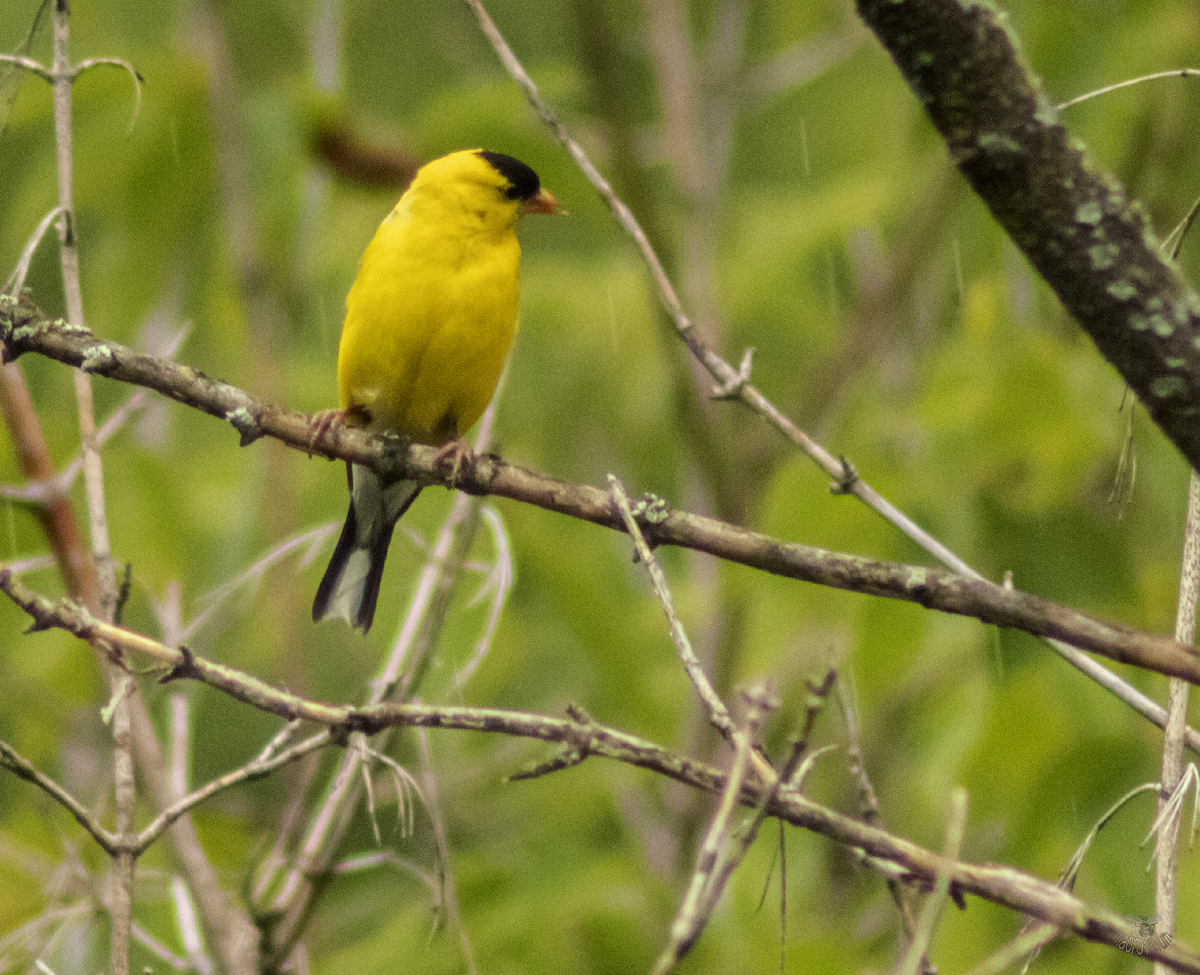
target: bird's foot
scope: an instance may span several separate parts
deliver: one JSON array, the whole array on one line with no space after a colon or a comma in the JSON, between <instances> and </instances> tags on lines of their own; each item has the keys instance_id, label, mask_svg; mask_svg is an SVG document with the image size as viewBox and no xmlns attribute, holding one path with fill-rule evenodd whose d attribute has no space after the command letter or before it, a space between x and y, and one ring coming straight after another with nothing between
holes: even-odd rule
<instances>
[{"instance_id":1,"label":"bird's foot","mask_svg":"<svg viewBox=\"0 0 1200 975\"><path fill-rule=\"evenodd\" d=\"M307 444L309 458L310 458L317 443L327 432L339 429L346 424L348 411L343 409L331 409L320 411L312 415L312 432Z\"/></svg>"},{"instance_id":2,"label":"bird's foot","mask_svg":"<svg viewBox=\"0 0 1200 975\"><path fill-rule=\"evenodd\" d=\"M467 441L461 438L455 438L438 449L435 459L435 465L440 468L448 465L450 469L449 480L449 487L455 487L460 469L464 463L473 463L474 453Z\"/></svg>"},{"instance_id":3,"label":"bird's foot","mask_svg":"<svg viewBox=\"0 0 1200 975\"><path fill-rule=\"evenodd\" d=\"M352 405L344 409L332 409L320 411L312 415L312 434L308 442L308 453L310 457L317 443L326 433L339 430L343 427L352 427L359 428L367 426L371 421L371 414L361 405Z\"/></svg>"}]
</instances>

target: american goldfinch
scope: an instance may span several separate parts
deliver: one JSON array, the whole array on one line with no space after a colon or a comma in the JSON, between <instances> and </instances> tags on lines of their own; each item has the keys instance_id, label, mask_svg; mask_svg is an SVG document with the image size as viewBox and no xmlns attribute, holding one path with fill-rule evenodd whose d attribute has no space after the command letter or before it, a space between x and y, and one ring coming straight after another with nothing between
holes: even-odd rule
<instances>
[{"instance_id":1,"label":"american goldfinch","mask_svg":"<svg viewBox=\"0 0 1200 975\"><path fill-rule=\"evenodd\" d=\"M514 230L522 214L561 212L532 169L510 156L485 150L463 150L426 164L383 222L364 253L357 277L349 293L339 352L340 422L381 432L393 431L417 443L442 447L455 464L469 449L460 438L477 422L493 396L517 330L520 247ZM313 603L313 621L339 616L366 633L372 624L385 561L395 524L420 492L417 481L400 481L385 487L369 468L348 464L351 499L346 522Z\"/></svg>"}]
</instances>

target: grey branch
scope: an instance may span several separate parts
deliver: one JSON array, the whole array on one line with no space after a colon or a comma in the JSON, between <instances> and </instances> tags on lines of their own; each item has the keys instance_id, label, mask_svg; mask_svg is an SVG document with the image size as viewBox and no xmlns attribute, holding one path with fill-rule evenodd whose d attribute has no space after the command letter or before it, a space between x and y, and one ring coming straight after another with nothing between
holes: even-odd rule
<instances>
[{"instance_id":1,"label":"grey branch","mask_svg":"<svg viewBox=\"0 0 1200 975\"><path fill-rule=\"evenodd\" d=\"M0 587L35 619L35 628L59 627L87 640L101 639L146 654L173 667L169 678L202 680L240 700L286 718L301 717L327 726L339 741L356 730L370 735L388 727L427 727L503 734L574 745L588 755L607 757L653 771L718 796L728 787L728 777L710 766L676 754L628 733L585 719L552 717L498 709L387 703L362 707L321 704L278 690L245 673L208 661L180 648L168 647L140 634L97 621L68 601L55 603L35 594L8 573L0 573ZM1115 912L1090 906L1051 883L1012 868L966 863L949 858L811 801L795 791L744 780L737 801L753 810L765 801L766 813L865 853L864 862L888 875L929 892L941 877L957 900L968 893L1010 908L1091 941L1117 946L1128 934L1128 922ZM1177 971L1200 975L1200 956L1176 942L1150 946L1147 959L1160 961Z\"/></svg>"},{"instance_id":2,"label":"grey branch","mask_svg":"<svg viewBox=\"0 0 1200 975\"><path fill-rule=\"evenodd\" d=\"M914 602L931 609L1052 638L1111 659L1200 684L1200 654L1171 638L1146 634L1118 624L1108 624L1045 599L981 579L931 567L888 562L786 542L709 517L673 509L645 531L650 545L679 545L780 576L860 593ZM0 295L0 337L6 362L31 351L102 376L147 387L230 423L239 432L243 446L266 434L304 451L373 467L385 479L407 477L449 486L447 472L438 463L435 448L412 446L343 425L319 425L308 415L265 404L239 389L185 365L140 354L58 320L50 320L29 305ZM503 496L616 530L625 528L610 492L588 485L560 481L505 462L491 454L477 455L457 472L454 486L470 494Z\"/></svg>"}]
</instances>

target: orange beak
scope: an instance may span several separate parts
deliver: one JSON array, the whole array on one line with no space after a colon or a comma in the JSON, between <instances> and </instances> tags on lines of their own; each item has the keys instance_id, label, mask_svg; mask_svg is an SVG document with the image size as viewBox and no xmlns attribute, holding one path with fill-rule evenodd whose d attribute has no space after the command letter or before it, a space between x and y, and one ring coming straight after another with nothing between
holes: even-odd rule
<instances>
[{"instance_id":1,"label":"orange beak","mask_svg":"<svg viewBox=\"0 0 1200 975\"><path fill-rule=\"evenodd\" d=\"M564 214L565 210L560 206L554 196L542 187L534 196L522 204L521 210L522 214Z\"/></svg>"}]
</instances>

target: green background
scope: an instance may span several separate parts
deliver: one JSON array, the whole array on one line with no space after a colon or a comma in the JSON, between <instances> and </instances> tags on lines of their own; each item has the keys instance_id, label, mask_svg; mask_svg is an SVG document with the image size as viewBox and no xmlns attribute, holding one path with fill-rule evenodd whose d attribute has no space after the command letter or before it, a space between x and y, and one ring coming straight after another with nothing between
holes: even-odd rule
<instances>
[{"instance_id":1,"label":"green background","mask_svg":"<svg viewBox=\"0 0 1200 975\"><path fill-rule=\"evenodd\" d=\"M628 0L492 2L489 11L562 120L641 218L667 264L713 347L734 364L753 345L755 385L876 489L988 577L1151 632L1172 632L1188 469L1137 407L1133 421L1137 479L1111 499L1129 415L1122 384L958 177L913 95L845 0L754 0L745 4L743 64L730 81L699 66L693 100L710 119L714 96L734 97L728 161L701 136L698 158L721 188L711 212L692 206L667 137L648 6ZM783 538L883 559L933 564L916 546L853 499L830 495L827 476L744 407L710 402L683 346L671 334L635 248L502 70L463 3L351 1L335 7L340 29L321 35L322 8L276 0L226 4L77 2L71 22L73 58L123 57L146 78L137 114L127 73L100 67L75 83L74 171L85 317L96 333L156 354L183 329L179 360L296 410L336 406L334 370L343 305L360 253L401 187L366 187L331 173L312 146L313 126L337 118L365 139L420 161L471 145L511 153L534 167L571 215L523 223L522 326L498 412L496 449L511 462L596 486L615 472L628 487ZM766 742L780 756L805 709L805 682L835 664L852 697L883 826L940 849L951 788L968 789L971 816L963 855L1055 878L1096 819L1127 790L1158 777L1159 732L1031 638L903 604L785 581L687 552L660 551L684 623L728 699L749 680L770 680L783 702ZM647 971L664 942L714 802L648 773L599 759L537 781L505 784L504 776L548 755L544 745L445 731L429 735L464 926L481 973ZM422 699L559 714L573 701L597 719L705 759L725 763L671 647L661 613L623 535L496 498L517 575L488 656L466 688L447 697L446 686L485 628L484 573L465 575ZM104 448L113 554L134 573L126 624L159 637L170 587L177 585L184 625L212 604L215 592L291 539L345 515L343 468L263 440L243 450L229 426L153 396ZM783 936L787 971L887 971L897 953L898 915L881 878L827 839L788 828L786 933L781 929L777 831L761 835L681 972L777 972ZM330 547L280 558L236 589L187 641L192 650L319 700L356 702L396 633L423 556L407 531L397 532L371 637L309 621L309 605ZM29 970L36 952L60 973L104 967L106 934L93 886L105 860L67 815L26 784L5 775L0 799L0 970ZM88 648L60 633L25 637L26 618L0 603L0 736L112 820L103 686ZM1024 0L1007 4L1012 25L1056 101L1140 74L1200 62L1194 0ZM1143 203L1163 237L1200 194L1200 86L1172 79L1105 96L1065 112L1064 121ZM305 943L313 972L465 971L457 935L437 927L428 887L404 868L379 866L338 877L318 906ZM8 75L9 123L0 140L0 266L6 275L56 196L50 87ZM238 891L304 787L311 804L339 754L218 796L193 816L228 890ZM1122 913L1152 913L1151 800L1143 795L1102 832L1080 874L1078 894ZM252 758L279 726L275 718L193 686L192 782L197 785ZM944 972L965 969L1020 930L1020 916L975 899L946 913L930 955ZM78 450L72 379L66 368L28 356L20 362L59 465ZM842 712L832 700L817 724L815 743L841 746L818 763L808 794L850 814L858 809ZM155 849L140 864L135 921L181 953L168 897L169 861ZM1070 938L1044 950L1035 972L1142 971L1146 962ZM46 549L34 519L19 504L4 504L3 558L30 558ZM426 815L407 838L383 809L384 848L430 872L436 864ZM36 254L27 283L42 309L64 312L53 232ZM1197 858L1182 852L1179 938L1200 943ZM448 510L449 494L429 488L402 525L428 540ZM727 4L686 4L696 58L708 50ZM0 7L0 50L17 48L37 6L25 0ZM760 69L788 53L812 75L762 92ZM95 381L101 420L129 399L131 388ZM346 858L377 849L361 811L343 848ZM247 176L233 222L224 151ZM1117 667L1145 692L1164 700L1166 679ZM52 569L25 576L42 593L62 592ZM165 718L167 690L144 682L155 717ZM0 451L0 481L21 483L9 448ZM485 529L473 557L489 564L498 546ZM226 73L211 55L214 33L232 54ZM417 762L412 736L400 737L396 759ZM253 293L238 270L247 253L258 272ZM1189 242L1180 261L1194 281L1197 247ZM30 52L49 58L48 26ZM139 947L134 964L163 965Z\"/></svg>"}]
</instances>

